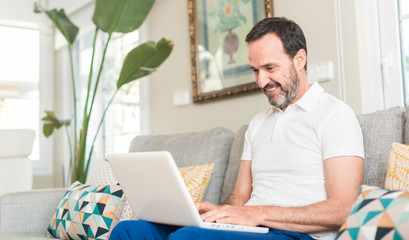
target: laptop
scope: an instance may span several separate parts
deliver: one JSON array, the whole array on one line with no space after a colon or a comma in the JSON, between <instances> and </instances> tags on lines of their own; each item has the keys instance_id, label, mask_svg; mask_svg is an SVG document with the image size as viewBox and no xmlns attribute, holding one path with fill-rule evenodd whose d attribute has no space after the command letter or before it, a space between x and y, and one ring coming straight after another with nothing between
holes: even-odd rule
<instances>
[{"instance_id":1,"label":"laptop","mask_svg":"<svg viewBox=\"0 0 409 240\"><path fill-rule=\"evenodd\" d=\"M144 152L108 154L107 159L121 186L135 214L138 219L156 223L180 226L193 226L212 229L260 233L267 233L269 229L265 227L255 227L203 222L185 185L171 154L165 151L157 152Z\"/></svg>"}]
</instances>

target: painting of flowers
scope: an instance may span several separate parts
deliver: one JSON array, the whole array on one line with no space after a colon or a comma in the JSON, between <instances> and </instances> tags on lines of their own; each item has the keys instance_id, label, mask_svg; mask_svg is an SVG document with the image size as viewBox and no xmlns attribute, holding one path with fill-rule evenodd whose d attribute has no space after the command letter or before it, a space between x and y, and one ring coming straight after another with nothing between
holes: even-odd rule
<instances>
[{"instance_id":1,"label":"painting of flowers","mask_svg":"<svg viewBox=\"0 0 409 240\"><path fill-rule=\"evenodd\" d=\"M229 29L232 29L236 27L244 25L247 21L246 14L248 10L250 0L209 0L208 9L208 15L212 18L216 18L214 22L216 23L215 31L223 32Z\"/></svg>"}]
</instances>

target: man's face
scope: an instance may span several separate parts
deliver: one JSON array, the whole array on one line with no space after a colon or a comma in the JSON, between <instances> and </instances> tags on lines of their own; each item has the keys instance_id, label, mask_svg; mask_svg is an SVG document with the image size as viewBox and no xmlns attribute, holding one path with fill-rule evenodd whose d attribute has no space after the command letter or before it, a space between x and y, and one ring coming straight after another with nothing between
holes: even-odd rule
<instances>
[{"instance_id":1,"label":"man's face","mask_svg":"<svg viewBox=\"0 0 409 240\"><path fill-rule=\"evenodd\" d=\"M281 41L279 37L272 33L270 33L260 39L248 44L248 54L250 66L254 73L255 74L256 82L266 95L271 105L284 110L287 106L295 101L299 88L299 81L293 61L285 52Z\"/></svg>"}]
</instances>

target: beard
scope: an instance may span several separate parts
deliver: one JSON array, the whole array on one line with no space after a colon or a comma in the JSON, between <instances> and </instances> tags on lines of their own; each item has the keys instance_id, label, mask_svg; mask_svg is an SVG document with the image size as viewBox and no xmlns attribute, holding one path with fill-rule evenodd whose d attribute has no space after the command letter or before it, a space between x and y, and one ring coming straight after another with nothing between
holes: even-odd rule
<instances>
[{"instance_id":1,"label":"beard","mask_svg":"<svg viewBox=\"0 0 409 240\"><path fill-rule=\"evenodd\" d=\"M289 82L285 85L281 85L280 83L274 82L268 83L263 89L263 91L267 97L271 105L277 108L282 109L292 103L293 101L296 97L299 89L299 85L300 85L298 77L296 73L294 65L293 65L290 71ZM277 95L271 95L267 93L266 89L272 88L274 87L280 87L281 92Z\"/></svg>"}]
</instances>

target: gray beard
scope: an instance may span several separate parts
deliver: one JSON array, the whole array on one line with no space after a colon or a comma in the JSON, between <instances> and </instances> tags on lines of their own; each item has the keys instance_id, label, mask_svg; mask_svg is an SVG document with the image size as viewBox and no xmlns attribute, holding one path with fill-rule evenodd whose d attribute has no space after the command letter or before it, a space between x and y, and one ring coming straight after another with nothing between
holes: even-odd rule
<instances>
[{"instance_id":1,"label":"gray beard","mask_svg":"<svg viewBox=\"0 0 409 240\"><path fill-rule=\"evenodd\" d=\"M284 89L281 85L274 83L270 83L266 85L263 89L263 91L266 95L268 98L271 105L277 108L281 109L288 106L295 98L297 95L299 88L299 80L296 74L295 73L294 75L295 71L291 71L290 77L292 81L291 82L288 86L288 88ZM276 86L278 85L281 89L281 91L279 96L277 96L275 102L273 96L269 96L266 92L266 89L272 87Z\"/></svg>"}]
</instances>

